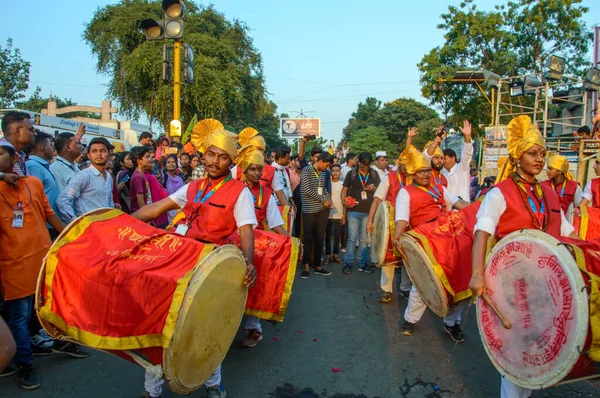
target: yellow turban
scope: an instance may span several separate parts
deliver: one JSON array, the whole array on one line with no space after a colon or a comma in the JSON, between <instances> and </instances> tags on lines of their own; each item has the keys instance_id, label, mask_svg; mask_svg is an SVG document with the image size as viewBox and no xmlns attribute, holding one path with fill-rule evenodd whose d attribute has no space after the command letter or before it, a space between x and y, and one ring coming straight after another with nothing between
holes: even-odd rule
<instances>
[{"instance_id":1,"label":"yellow turban","mask_svg":"<svg viewBox=\"0 0 600 398\"><path fill-rule=\"evenodd\" d=\"M509 156L509 161L507 161L501 171L497 176L496 183L497 184L510 176L514 172L517 163L521 156L534 145L538 145L545 149L545 141L538 129L534 126L530 117L525 115L521 115L511 120L507 128L507 144Z\"/></svg>"},{"instance_id":2,"label":"yellow turban","mask_svg":"<svg viewBox=\"0 0 600 398\"><path fill-rule=\"evenodd\" d=\"M266 151L266 143L263 137L261 137L256 129L248 127L244 129L239 133L239 143L242 148L249 146L253 146L257 148L262 151Z\"/></svg>"},{"instance_id":3,"label":"yellow turban","mask_svg":"<svg viewBox=\"0 0 600 398\"><path fill-rule=\"evenodd\" d=\"M224 129L224 127L217 119L204 119L196 124L193 128L191 137L191 141L195 148L200 152L205 153L210 146L214 146L225 151L230 156L233 162L237 154L237 135Z\"/></svg>"},{"instance_id":4,"label":"yellow turban","mask_svg":"<svg viewBox=\"0 0 600 398\"><path fill-rule=\"evenodd\" d=\"M569 171L569 163L566 157L560 155L556 155L548 158L547 165L552 168L561 171L565 176L567 180L572 180L573 178Z\"/></svg>"},{"instance_id":5,"label":"yellow turban","mask_svg":"<svg viewBox=\"0 0 600 398\"><path fill-rule=\"evenodd\" d=\"M240 151L235 161L237 166L241 168L242 172L246 172L249 166L253 164L260 165L265 165L263 152L259 149L252 146L250 146Z\"/></svg>"},{"instance_id":6,"label":"yellow turban","mask_svg":"<svg viewBox=\"0 0 600 398\"><path fill-rule=\"evenodd\" d=\"M443 152L439 146L440 145L436 146L434 153L434 157L436 155L442 156L443 157L444 156ZM429 141L424 147L423 151L426 151L433 143L433 141Z\"/></svg>"},{"instance_id":7,"label":"yellow turban","mask_svg":"<svg viewBox=\"0 0 600 398\"><path fill-rule=\"evenodd\" d=\"M508 156L501 156L498 158L497 165L498 170L502 169L508 160Z\"/></svg>"},{"instance_id":8,"label":"yellow turban","mask_svg":"<svg viewBox=\"0 0 600 398\"><path fill-rule=\"evenodd\" d=\"M412 145L403 152L406 152L406 163L404 163L408 175L413 175L420 170L425 169L431 169L430 160L413 146Z\"/></svg>"}]
</instances>

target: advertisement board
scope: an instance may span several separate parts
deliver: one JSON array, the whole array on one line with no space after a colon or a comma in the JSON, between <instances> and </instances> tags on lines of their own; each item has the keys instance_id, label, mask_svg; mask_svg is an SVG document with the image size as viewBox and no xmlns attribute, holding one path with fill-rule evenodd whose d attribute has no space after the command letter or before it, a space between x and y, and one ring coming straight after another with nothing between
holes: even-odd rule
<instances>
[{"instance_id":1,"label":"advertisement board","mask_svg":"<svg viewBox=\"0 0 600 398\"><path fill-rule=\"evenodd\" d=\"M321 122L320 118L280 118L280 135L284 138L288 139L299 138L306 135L314 135L320 138L321 130Z\"/></svg>"}]
</instances>

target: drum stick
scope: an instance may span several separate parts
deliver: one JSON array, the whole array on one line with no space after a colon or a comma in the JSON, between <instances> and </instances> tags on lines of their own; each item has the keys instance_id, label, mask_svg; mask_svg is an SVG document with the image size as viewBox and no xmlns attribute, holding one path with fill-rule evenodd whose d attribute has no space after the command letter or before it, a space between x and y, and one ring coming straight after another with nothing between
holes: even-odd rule
<instances>
[{"instance_id":1,"label":"drum stick","mask_svg":"<svg viewBox=\"0 0 600 398\"><path fill-rule=\"evenodd\" d=\"M502 314L493 303L489 297L484 293L482 297L487 304L491 307L493 311L498 317L502 323L503 327L506 329L511 329L512 325L510 321L503 316Z\"/></svg>"}]
</instances>

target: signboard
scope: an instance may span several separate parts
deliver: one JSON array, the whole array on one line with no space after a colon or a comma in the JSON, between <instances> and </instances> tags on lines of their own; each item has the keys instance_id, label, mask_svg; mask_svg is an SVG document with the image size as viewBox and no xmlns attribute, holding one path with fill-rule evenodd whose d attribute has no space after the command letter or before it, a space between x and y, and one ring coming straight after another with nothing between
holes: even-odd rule
<instances>
[{"instance_id":1,"label":"signboard","mask_svg":"<svg viewBox=\"0 0 600 398\"><path fill-rule=\"evenodd\" d=\"M506 139L506 126L504 125L499 125L498 127L494 126L489 127L485 127L485 137L487 140L502 139Z\"/></svg>"},{"instance_id":2,"label":"signboard","mask_svg":"<svg viewBox=\"0 0 600 398\"><path fill-rule=\"evenodd\" d=\"M582 141L584 146L583 153L584 151L584 155L588 156L597 154L600 150L600 140L585 140L583 141Z\"/></svg>"},{"instance_id":3,"label":"signboard","mask_svg":"<svg viewBox=\"0 0 600 398\"><path fill-rule=\"evenodd\" d=\"M321 122L320 118L280 118L280 135L285 139L300 138L306 135L314 135L320 138L321 128Z\"/></svg>"}]
</instances>

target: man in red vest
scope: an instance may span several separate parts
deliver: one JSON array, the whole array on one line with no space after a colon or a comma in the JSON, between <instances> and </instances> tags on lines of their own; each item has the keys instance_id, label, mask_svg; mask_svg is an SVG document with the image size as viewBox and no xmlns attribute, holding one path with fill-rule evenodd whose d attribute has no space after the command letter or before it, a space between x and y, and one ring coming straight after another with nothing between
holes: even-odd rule
<instances>
[{"instance_id":1,"label":"man in red vest","mask_svg":"<svg viewBox=\"0 0 600 398\"><path fill-rule=\"evenodd\" d=\"M203 130L209 133L197 139L192 135L192 141L204 154L206 174L204 178L189 183L167 198L143 207L131 215L146 222L154 219L170 210L182 209L186 217L177 227L176 232L204 243L226 244L230 235L237 230L240 236L242 250L247 261L254 259L254 238L253 229L257 224L252 195L244 183L232 178L230 168L237 154L236 136L224 130L221 123L211 118L199 122L199 128L194 127L194 134ZM221 383L220 365L206 383L209 397L225 397L226 393ZM146 373L145 389L147 397L160 397L162 390L162 380ZM250 289L256 281L256 271L253 265L248 263L248 269L244 284Z\"/></svg>"},{"instance_id":2,"label":"man in red vest","mask_svg":"<svg viewBox=\"0 0 600 398\"><path fill-rule=\"evenodd\" d=\"M411 146L408 150L405 167L407 172L412 179L412 183L403 188L398 194L396 199L394 244L399 253L404 253L400 241L401 236L409 225L413 228L425 223L433 221L446 214L449 208L462 209L470 203L461 200L444 187L435 186L431 178L432 170L430 162L427 157ZM401 329L402 334L408 336L412 335L414 324L418 322L427 308L414 284L410 291L409 302L404 315L404 322ZM460 342L464 341L459 322L451 326L445 324L445 328L455 341Z\"/></svg>"},{"instance_id":3,"label":"man in red vest","mask_svg":"<svg viewBox=\"0 0 600 398\"><path fill-rule=\"evenodd\" d=\"M580 204L583 206L587 206L590 202L593 206L591 207L600 208L600 178L594 178L585 186ZM596 157L594 165L594 170L597 176L600 176L600 152Z\"/></svg>"},{"instance_id":4,"label":"man in red vest","mask_svg":"<svg viewBox=\"0 0 600 398\"><path fill-rule=\"evenodd\" d=\"M559 155L548 157L547 172L548 180L543 181L539 184L549 188L557 194L563 211L566 215L567 210L571 204L578 207L582 197L582 191L577 182L573 181L572 177L569 171L569 163L566 157Z\"/></svg>"}]
</instances>

